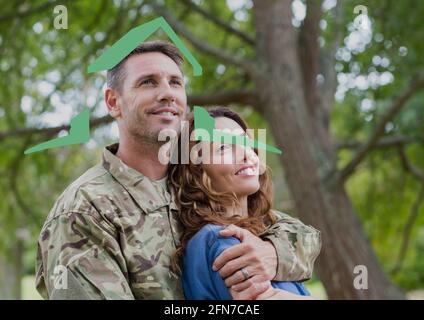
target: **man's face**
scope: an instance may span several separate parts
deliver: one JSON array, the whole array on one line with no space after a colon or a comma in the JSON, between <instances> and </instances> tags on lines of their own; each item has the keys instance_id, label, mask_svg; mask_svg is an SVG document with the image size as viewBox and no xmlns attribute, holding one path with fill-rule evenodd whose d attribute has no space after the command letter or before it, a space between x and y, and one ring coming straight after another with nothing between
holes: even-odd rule
<instances>
[{"instance_id":1,"label":"man's face","mask_svg":"<svg viewBox=\"0 0 424 320\"><path fill-rule=\"evenodd\" d=\"M179 133L181 120L185 117L187 101L183 76L177 64L170 58L164 54L157 52L150 52L132 56L126 61L124 66L126 75L122 83L120 96L118 94L117 105L121 111L120 128L126 131L131 137L143 142L158 143L158 134L163 129L172 129Z\"/></svg>"}]
</instances>

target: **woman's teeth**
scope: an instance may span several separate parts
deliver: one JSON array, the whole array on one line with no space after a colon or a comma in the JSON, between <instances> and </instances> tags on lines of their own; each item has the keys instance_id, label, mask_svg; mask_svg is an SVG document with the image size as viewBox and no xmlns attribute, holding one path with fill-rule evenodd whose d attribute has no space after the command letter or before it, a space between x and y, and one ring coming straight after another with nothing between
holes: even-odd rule
<instances>
[{"instance_id":1,"label":"woman's teeth","mask_svg":"<svg viewBox=\"0 0 424 320\"><path fill-rule=\"evenodd\" d=\"M236 175L254 175L256 174L256 170L252 168L248 168L241 170L236 173Z\"/></svg>"}]
</instances>

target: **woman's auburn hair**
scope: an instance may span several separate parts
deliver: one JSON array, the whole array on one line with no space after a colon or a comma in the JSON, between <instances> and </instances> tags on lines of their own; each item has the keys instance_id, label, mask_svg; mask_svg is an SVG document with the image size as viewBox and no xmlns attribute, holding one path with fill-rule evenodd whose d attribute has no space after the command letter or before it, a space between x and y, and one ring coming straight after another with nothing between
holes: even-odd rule
<instances>
[{"instance_id":1,"label":"woman's auburn hair","mask_svg":"<svg viewBox=\"0 0 424 320\"><path fill-rule=\"evenodd\" d=\"M260 189L248 197L248 217L244 218L225 216L225 206L237 204L236 193L218 192L213 188L211 180L201 165L192 163L180 164L181 154L180 137L174 146L174 151L178 152L178 164L171 164L168 171L169 182L174 191L176 204L179 211L178 215L182 228L180 243L172 259L172 269L176 272L181 272L180 266L183 254L189 240L206 224L228 225L233 224L249 231L256 235L264 231L276 221L272 211L272 184L269 167L265 167L265 172L259 176ZM245 122L238 114L226 107L215 107L207 110L210 116L214 118L225 117L233 120L241 126L243 130L247 133L247 126ZM194 130L194 116L191 112L187 117L189 128L189 138ZM199 141L189 141L190 151Z\"/></svg>"}]
</instances>

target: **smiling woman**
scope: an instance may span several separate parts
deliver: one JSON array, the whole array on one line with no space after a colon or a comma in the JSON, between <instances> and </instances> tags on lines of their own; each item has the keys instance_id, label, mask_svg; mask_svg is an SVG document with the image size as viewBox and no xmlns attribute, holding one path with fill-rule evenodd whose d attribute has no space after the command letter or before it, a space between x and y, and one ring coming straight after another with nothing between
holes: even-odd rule
<instances>
[{"instance_id":1,"label":"smiling woman","mask_svg":"<svg viewBox=\"0 0 424 320\"><path fill-rule=\"evenodd\" d=\"M310 294L299 282L270 281L274 277L266 278L245 261L232 272L212 268L212 264L226 249L230 250L249 237L263 233L276 222L279 215L285 220L280 227L296 240L297 249L288 249L290 255L303 251L307 257L306 269L311 269L320 249L319 234L314 228L305 226L301 222L286 215L271 210L272 198L271 182L268 169L260 170L261 165L255 149L238 144L227 144L220 141L190 141L189 148L191 152L198 144L203 146L200 150L201 163L173 164L169 170L169 178L176 194L176 202L180 213L179 217L183 227L181 242L174 256L173 267L175 271L181 270L185 297L189 299L245 299L250 296L265 299L297 299ZM215 120L215 130L238 130L247 135L247 124L235 113L228 108L219 107L207 111ZM231 224L249 231L236 237L225 238L219 236L224 226ZM194 116L190 114L188 124L190 137L194 129ZM175 150L178 154L181 159L181 150ZM202 154L207 149L208 155ZM306 243L307 238L313 242ZM298 260L299 266L304 263ZM177 149L180 143L176 143Z\"/></svg>"}]
</instances>

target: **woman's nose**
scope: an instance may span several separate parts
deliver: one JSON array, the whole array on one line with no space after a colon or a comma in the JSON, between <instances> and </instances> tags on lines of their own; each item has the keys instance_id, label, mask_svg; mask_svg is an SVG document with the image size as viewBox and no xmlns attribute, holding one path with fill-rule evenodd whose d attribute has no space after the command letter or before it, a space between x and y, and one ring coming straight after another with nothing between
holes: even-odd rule
<instances>
[{"instance_id":1,"label":"woman's nose","mask_svg":"<svg viewBox=\"0 0 424 320\"><path fill-rule=\"evenodd\" d=\"M162 102L175 102L176 98L175 94L172 88L167 81L166 82L162 82L159 88L158 100Z\"/></svg>"},{"instance_id":2,"label":"woman's nose","mask_svg":"<svg viewBox=\"0 0 424 320\"><path fill-rule=\"evenodd\" d=\"M240 144L239 148L237 148L240 155L237 160L238 163L241 164L245 164L243 163L250 164L255 164L258 162L258 158L254 150L249 146L241 146Z\"/></svg>"},{"instance_id":3,"label":"woman's nose","mask_svg":"<svg viewBox=\"0 0 424 320\"><path fill-rule=\"evenodd\" d=\"M254 150L250 147L246 147L245 150L245 154L246 162L248 162L252 164L256 164L258 160L258 158Z\"/></svg>"}]
</instances>

